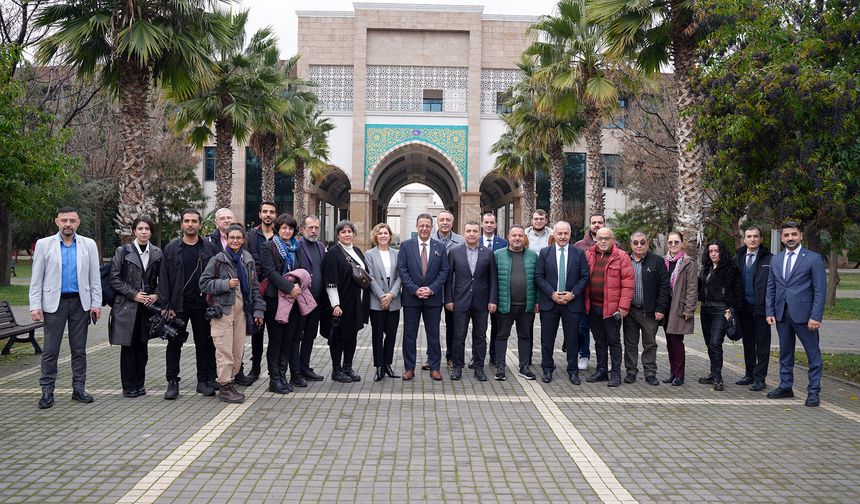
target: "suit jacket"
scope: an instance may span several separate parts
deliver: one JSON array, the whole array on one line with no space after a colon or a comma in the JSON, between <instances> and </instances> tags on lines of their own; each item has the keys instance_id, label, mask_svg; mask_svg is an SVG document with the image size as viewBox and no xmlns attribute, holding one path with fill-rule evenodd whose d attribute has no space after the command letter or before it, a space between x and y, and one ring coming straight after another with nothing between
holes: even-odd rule
<instances>
[{"instance_id":1,"label":"suit jacket","mask_svg":"<svg viewBox=\"0 0 860 504\"><path fill-rule=\"evenodd\" d=\"M786 304L789 309L792 321L799 324L804 324L811 320L822 321L824 312L826 289L826 273L823 259L820 255L801 246L799 254L795 257L793 266L789 278L784 278L784 268L785 250L772 258L768 282L766 300L766 316L774 316L779 321L783 320Z\"/></svg>"},{"instance_id":2,"label":"suit jacket","mask_svg":"<svg viewBox=\"0 0 860 504\"><path fill-rule=\"evenodd\" d=\"M490 249L494 252L499 249L506 248L508 244L507 240L497 236L494 236ZM482 233L480 240L480 244L486 247L487 241L486 237Z\"/></svg>"},{"instance_id":3,"label":"suit jacket","mask_svg":"<svg viewBox=\"0 0 860 504\"><path fill-rule=\"evenodd\" d=\"M62 274L61 233L40 239L36 243L33 255L32 272L29 293L30 310L41 310L48 313L55 313L59 306L62 284ZM88 311L93 308L101 309L102 299L101 279L99 267L99 256L96 244L92 239L76 234L76 264L79 295L83 310Z\"/></svg>"},{"instance_id":4,"label":"suit jacket","mask_svg":"<svg viewBox=\"0 0 860 504\"><path fill-rule=\"evenodd\" d=\"M446 252L450 251L452 248L465 243L464 237L458 234L452 230L449 235L447 242L440 237L438 228L431 233L431 238L438 241L444 245Z\"/></svg>"},{"instance_id":5,"label":"suit jacket","mask_svg":"<svg viewBox=\"0 0 860 504\"><path fill-rule=\"evenodd\" d=\"M755 293L755 305L752 307L754 315L761 316L765 315L765 299L767 288L768 279L770 274L771 261L774 256L765 247L761 246L758 250L755 257L755 261L753 265L753 286ZM736 254L735 261L741 273L741 287L744 307L748 308L744 290L744 285L743 280L746 267L746 258L747 248L744 246L736 250Z\"/></svg>"},{"instance_id":6,"label":"suit jacket","mask_svg":"<svg viewBox=\"0 0 860 504\"><path fill-rule=\"evenodd\" d=\"M643 303L644 311L649 314L653 314L657 312L668 315L669 311L670 289L670 277L663 258L648 251L642 261L642 279L644 295ZM633 260L631 255L631 266Z\"/></svg>"},{"instance_id":7,"label":"suit jacket","mask_svg":"<svg viewBox=\"0 0 860 504\"><path fill-rule=\"evenodd\" d=\"M589 267L584 253L569 243L568 249L565 286L574 296L574 300L562 308L571 312L584 312L584 291L589 279ZM558 287L558 270L556 250L557 246L547 246L540 251L535 274L535 282L539 290L539 299L540 309L546 311L551 310L556 305L551 297Z\"/></svg>"},{"instance_id":8,"label":"suit jacket","mask_svg":"<svg viewBox=\"0 0 860 504\"><path fill-rule=\"evenodd\" d=\"M394 297L390 303L388 311L398 311L401 307L400 293L401 289L401 282L399 274L398 261L399 250L390 247L387 252L389 255L391 267L388 271L384 270L381 254L384 253L374 246L364 255L371 278L371 282L370 289L372 293L370 297L370 310L381 310L380 299L385 293L391 293Z\"/></svg>"},{"instance_id":9,"label":"suit jacket","mask_svg":"<svg viewBox=\"0 0 860 504\"><path fill-rule=\"evenodd\" d=\"M449 268L445 246L437 240L431 238L429 242L427 274L422 276L419 241L416 237L402 242L398 258L399 277L402 283L402 293L401 300L402 306L442 306L444 284L447 278ZM433 293L432 297L422 300L416 296L417 290L423 286L428 286Z\"/></svg>"},{"instance_id":10,"label":"suit jacket","mask_svg":"<svg viewBox=\"0 0 860 504\"><path fill-rule=\"evenodd\" d=\"M470 269L467 257L467 245L460 245L450 250L448 254L449 272L445 285L445 303L454 303L453 311L462 312L473 310L484 312L488 312L488 304L498 304L498 277L494 254L491 250L481 245L478 246L478 258L473 275Z\"/></svg>"},{"instance_id":11,"label":"suit jacket","mask_svg":"<svg viewBox=\"0 0 860 504\"><path fill-rule=\"evenodd\" d=\"M224 248L222 247L220 230L216 228L208 237L209 241L215 246L216 253L223 252Z\"/></svg>"}]
</instances>

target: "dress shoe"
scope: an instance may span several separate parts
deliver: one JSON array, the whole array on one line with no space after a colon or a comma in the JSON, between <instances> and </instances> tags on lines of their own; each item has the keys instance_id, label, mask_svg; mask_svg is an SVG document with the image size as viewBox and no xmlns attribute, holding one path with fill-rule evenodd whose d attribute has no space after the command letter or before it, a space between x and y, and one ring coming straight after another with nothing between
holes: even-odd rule
<instances>
[{"instance_id":1,"label":"dress shoe","mask_svg":"<svg viewBox=\"0 0 860 504\"><path fill-rule=\"evenodd\" d=\"M414 370L405 370L401 377L402 381L409 381L413 379L414 377Z\"/></svg>"},{"instance_id":2,"label":"dress shoe","mask_svg":"<svg viewBox=\"0 0 860 504\"><path fill-rule=\"evenodd\" d=\"M289 390L285 386L278 376L277 378L270 378L270 382L269 384L268 391L278 394L288 394Z\"/></svg>"},{"instance_id":3,"label":"dress shoe","mask_svg":"<svg viewBox=\"0 0 860 504\"><path fill-rule=\"evenodd\" d=\"M588 368L589 361L589 357L580 357L578 362L578 366L579 370L584 370Z\"/></svg>"},{"instance_id":4,"label":"dress shoe","mask_svg":"<svg viewBox=\"0 0 860 504\"><path fill-rule=\"evenodd\" d=\"M579 377L579 373L577 372L575 373L570 373L569 376L569 381L574 385L581 385L581 381Z\"/></svg>"},{"instance_id":5,"label":"dress shoe","mask_svg":"<svg viewBox=\"0 0 860 504\"><path fill-rule=\"evenodd\" d=\"M716 391L723 391L724 389L724 384L722 380L717 380L715 379L713 383L713 389Z\"/></svg>"},{"instance_id":6,"label":"dress shoe","mask_svg":"<svg viewBox=\"0 0 860 504\"><path fill-rule=\"evenodd\" d=\"M79 402L84 403L92 403L94 400L93 396L88 393L83 389L76 389L78 390L73 390L72 395L72 399Z\"/></svg>"},{"instance_id":7,"label":"dress shoe","mask_svg":"<svg viewBox=\"0 0 860 504\"><path fill-rule=\"evenodd\" d=\"M196 388L196 392L200 393L205 396L214 396L215 392L214 388L209 385L208 383L204 382L198 382Z\"/></svg>"},{"instance_id":8,"label":"dress shoe","mask_svg":"<svg viewBox=\"0 0 860 504\"><path fill-rule=\"evenodd\" d=\"M218 398L225 402L237 404L245 401L245 395L237 390L234 385L234 384L231 383L227 384L223 384L219 385Z\"/></svg>"},{"instance_id":9,"label":"dress shoe","mask_svg":"<svg viewBox=\"0 0 860 504\"><path fill-rule=\"evenodd\" d=\"M698 379L698 383L701 384L712 384L714 383L714 379L713 375L709 375L705 377L703 377Z\"/></svg>"},{"instance_id":10,"label":"dress shoe","mask_svg":"<svg viewBox=\"0 0 860 504\"><path fill-rule=\"evenodd\" d=\"M495 375L495 379L498 381L506 381L506 373L505 366L499 366L497 371Z\"/></svg>"},{"instance_id":11,"label":"dress shoe","mask_svg":"<svg viewBox=\"0 0 860 504\"><path fill-rule=\"evenodd\" d=\"M385 375L384 371L382 367L377 367L376 370L374 377L374 382L378 382L383 380Z\"/></svg>"},{"instance_id":12,"label":"dress shoe","mask_svg":"<svg viewBox=\"0 0 860 504\"><path fill-rule=\"evenodd\" d=\"M609 379L608 373L604 370L597 369L591 376L587 377L586 381L590 383L608 381Z\"/></svg>"},{"instance_id":13,"label":"dress shoe","mask_svg":"<svg viewBox=\"0 0 860 504\"><path fill-rule=\"evenodd\" d=\"M784 388L780 387L775 389L767 394L767 397L772 399L787 398L794 398L793 388Z\"/></svg>"},{"instance_id":14,"label":"dress shoe","mask_svg":"<svg viewBox=\"0 0 860 504\"><path fill-rule=\"evenodd\" d=\"M295 390L294 386L289 383L284 377L281 377L281 382L284 386L288 393L291 393L295 391Z\"/></svg>"},{"instance_id":15,"label":"dress shoe","mask_svg":"<svg viewBox=\"0 0 860 504\"><path fill-rule=\"evenodd\" d=\"M54 395L53 391L47 390L43 390L42 395L38 403L38 409L46 409L51 408L54 404Z\"/></svg>"},{"instance_id":16,"label":"dress shoe","mask_svg":"<svg viewBox=\"0 0 860 504\"><path fill-rule=\"evenodd\" d=\"M258 367L256 368L252 366L251 372L246 375L248 379L249 380L250 380L252 384L258 380L259 380L260 376L260 370Z\"/></svg>"},{"instance_id":17,"label":"dress shoe","mask_svg":"<svg viewBox=\"0 0 860 504\"><path fill-rule=\"evenodd\" d=\"M628 384L632 384L636 382L637 378L637 376L633 374L628 373L623 380L624 383Z\"/></svg>"},{"instance_id":18,"label":"dress shoe","mask_svg":"<svg viewBox=\"0 0 860 504\"><path fill-rule=\"evenodd\" d=\"M663 380L663 383L670 384L674 381L675 377L672 375L669 376L669 377Z\"/></svg>"},{"instance_id":19,"label":"dress shoe","mask_svg":"<svg viewBox=\"0 0 860 504\"><path fill-rule=\"evenodd\" d=\"M528 366L524 367L519 370L519 375L524 377L525 379L530 380L534 380L536 379L536 375L532 372Z\"/></svg>"},{"instance_id":20,"label":"dress shoe","mask_svg":"<svg viewBox=\"0 0 860 504\"><path fill-rule=\"evenodd\" d=\"M179 378L174 380L169 380L167 389L164 395L164 400L175 400L179 395Z\"/></svg>"},{"instance_id":21,"label":"dress shoe","mask_svg":"<svg viewBox=\"0 0 860 504\"><path fill-rule=\"evenodd\" d=\"M352 368L347 368L343 369L343 371L346 375L350 377L351 381L355 382L359 382L362 380L361 379L360 375L356 374L353 370Z\"/></svg>"},{"instance_id":22,"label":"dress shoe","mask_svg":"<svg viewBox=\"0 0 860 504\"><path fill-rule=\"evenodd\" d=\"M682 378L674 378L671 384L673 386L680 386L684 384L684 379Z\"/></svg>"},{"instance_id":23,"label":"dress shoe","mask_svg":"<svg viewBox=\"0 0 860 504\"><path fill-rule=\"evenodd\" d=\"M754 383L754 378L750 376L745 376L735 382L735 384L741 386L750 385Z\"/></svg>"},{"instance_id":24,"label":"dress shoe","mask_svg":"<svg viewBox=\"0 0 860 504\"><path fill-rule=\"evenodd\" d=\"M431 373L431 378L435 381L442 381L442 375L440 371L438 370L432 370Z\"/></svg>"},{"instance_id":25,"label":"dress shoe","mask_svg":"<svg viewBox=\"0 0 860 504\"><path fill-rule=\"evenodd\" d=\"M474 360L475 359L471 360L467 366L468 369L473 370L474 370L476 365L476 361ZM452 365L449 365L449 369L451 366ZM450 363L450 360L449 361Z\"/></svg>"},{"instance_id":26,"label":"dress shoe","mask_svg":"<svg viewBox=\"0 0 860 504\"><path fill-rule=\"evenodd\" d=\"M608 387L618 387L621 385L621 381L620 372L613 371L610 378L608 382Z\"/></svg>"},{"instance_id":27,"label":"dress shoe","mask_svg":"<svg viewBox=\"0 0 860 504\"><path fill-rule=\"evenodd\" d=\"M553 378L552 377L553 371L551 370L544 370L542 378L543 383L551 383Z\"/></svg>"},{"instance_id":28,"label":"dress shoe","mask_svg":"<svg viewBox=\"0 0 860 504\"><path fill-rule=\"evenodd\" d=\"M253 384L253 380L252 382L244 373L239 373L241 374L236 375L234 379L234 382L239 385L247 387Z\"/></svg>"},{"instance_id":29,"label":"dress shoe","mask_svg":"<svg viewBox=\"0 0 860 504\"><path fill-rule=\"evenodd\" d=\"M315 371L311 369L301 373L303 377L307 380L312 381L323 381L324 377L314 372Z\"/></svg>"},{"instance_id":30,"label":"dress shoe","mask_svg":"<svg viewBox=\"0 0 860 504\"><path fill-rule=\"evenodd\" d=\"M805 402L805 406L810 407L816 407L820 405L820 399L818 394L809 394Z\"/></svg>"},{"instance_id":31,"label":"dress shoe","mask_svg":"<svg viewBox=\"0 0 860 504\"><path fill-rule=\"evenodd\" d=\"M308 386L308 384L306 380L299 374L294 374L296 375L291 375L290 382L290 383L296 387L300 387L303 388Z\"/></svg>"},{"instance_id":32,"label":"dress shoe","mask_svg":"<svg viewBox=\"0 0 860 504\"><path fill-rule=\"evenodd\" d=\"M653 386L659 386L660 383L658 379L654 376L646 376L645 378L645 382L650 385Z\"/></svg>"},{"instance_id":33,"label":"dress shoe","mask_svg":"<svg viewBox=\"0 0 860 504\"><path fill-rule=\"evenodd\" d=\"M427 362L426 362L422 364L421 369L422 370L427 371L431 370L430 364Z\"/></svg>"},{"instance_id":34,"label":"dress shoe","mask_svg":"<svg viewBox=\"0 0 860 504\"><path fill-rule=\"evenodd\" d=\"M139 387L136 389L138 397L139 396L145 396L147 393L146 389L143 387Z\"/></svg>"},{"instance_id":35,"label":"dress shoe","mask_svg":"<svg viewBox=\"0 0 860 504\"><path fill-rule=\"evenodd\" d=\"M206 382L210 388L211 388L216 392L220 390L220 384L214 379L210 380Z\"/></svg>"},{"instance_id":36,"label":"dress shoe","mask_svg":"<svg viewBox=\"0 0 860 504\"><path fill-rule=\"evenodd\" d=\"M127 398L135 398L139 396L137 389L131 389L129 390L123 390L122 395Z\"/></svg>"},{"instance_id":37,"label":"dress shoe","mask_svg":"<svg viewBox=\"0 0 860 504\"><path fill-rule=\"evenodd\" d=\"M462 368L456 367L454 367L450 372L450 379L454 381L458 381L461 379L462 375Z\"/></svg>"},{"instance_id":38,"label":"dress shoe","mask_svg":"<svg viewBox=\"0 0 860 504\"><path fill-rule=\"evenodd\" d=\"M487 377L482 367L479 367L475 369L474 373L474 377L479 381L487 381Z\"/></svg>"},{"instance_id":39,"label":"dress shoe","mask_svg":"<svg viewBox=\"0 0 860 504\"><path fill-rule=\"evenodd\" d=\"M391 365L385 365L383 369L386 376L390 377L391 378L400 378L400 375L395 374L395 373L392 368Z\"/></svg>"},{"instance_id":40,"label":"dress shoe","mask_svg":"<svg viewBox=\"0 0 860 504\"><path fill-rule=\"evenodd\" d=\"M332 372L332 379L337 382L344 383L352 383L352 378L342 370L336 370Z\"/></svg>"},{"instance_id":41,"label":"dress shoe","mask_svg":"<svg viewBox=\"0 0 860 504\"><path fill-rule=\"evenodd\" d=\"M755 382L750 388L751 391L762 391L766 388L766 384L762 381L763 382Z\"/></svg>"}]
</instances>

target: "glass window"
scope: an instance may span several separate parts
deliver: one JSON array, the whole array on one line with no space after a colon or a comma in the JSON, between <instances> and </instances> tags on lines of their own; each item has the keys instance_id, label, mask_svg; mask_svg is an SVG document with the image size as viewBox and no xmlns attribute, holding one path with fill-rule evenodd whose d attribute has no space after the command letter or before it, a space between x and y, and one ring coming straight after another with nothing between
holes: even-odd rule
<instances>
[{"instance_id":1,"label":"glass window","mask_svg":"<svg viewBox=\"0 0 860 504\"><path fill-rule=\"evenodd\" d=\"M496 113L500 115L505 114L512 112L512 109L508 103L512 96L510 92L496 92Z\"/></svg>"},{"instance_id":2,"label":"glass window","mask_svg":"<svg viewBox=\"0 0 860 504\"><path fill-rule=\"evenodd\" d=\"M204 147L204 181L215 181L215 147L210 146L208 147Z\"/></svg>"},{"instance_id":3,"label":"glass window","mask_svg":"<svg viewBox=\"0 0 860 504\"><path fill-rule=\"evenodd\" d=\"M423 93L422 111L427 112L441 112L443 109L443 94L442 90L425 89Z\"/></svg>"},{"instance_id":4,"label":"glass window","mask_svg":"<svg viewBox=\"0 0 860 504\"><path fill-rule=\"evenodd\" d=\"M601 162L604 173L604 188L617 189L617 175L620 168L620 156L616 154L601 154Z\"/></svg>"},{"instance_id":5,"label":"glass window","mask_svg":"<svg viewBox=\"0 0 860 504\"><path fill-rule=\"evenodd\" d=\"M628 101L627 98L620 98L618 101L619 109L618 113L611 118L608 124L605 125L605 128L614 129L624 129L626 120L626 113L628 105Z\"/></svg>"},{"instance_id":6,"label":"glass window","mask_svg":"<svg viewBox=\"0 0 860 504\"><path fill-rule=\"evenodd\" d=\"M244 223L248 226L259 224L259 206L262 201L262 168L259 159L251 147L246 147L246 163L245 172L246 176L245 195L245 219ZM293 198L293 175L287 175L279 171L275 171L275 202L279 212L292 212Z\"/></svg>"}]
</instances>

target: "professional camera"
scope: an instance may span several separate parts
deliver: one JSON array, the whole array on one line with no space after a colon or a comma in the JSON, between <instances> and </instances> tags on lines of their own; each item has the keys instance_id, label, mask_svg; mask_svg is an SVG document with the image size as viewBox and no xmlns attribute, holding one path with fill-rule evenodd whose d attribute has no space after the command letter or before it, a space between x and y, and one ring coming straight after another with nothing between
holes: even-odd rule
<instances>
[{"instance_id":1,"label":"professional camera","mask_svg":"<svg viewBox=\"0 0 860 504\"><path fill-rule=\"evenodd\" d=\"M152 305L146 307L149 312L152 313L148 320L149 329L148 334L148 339L152 339L159 338L165 340L183 340L187 339L188 334L185 328L185 322L179 318L175 317L168 319L167 315L162 315L161 310Z\"/></svg>"},{"instance_id":2,"label":"professional camera","mask_svg":"<svg viewBox=\"0 0 860 504\"><path fill-rule=\"evenodd\" d=\"M219 319L223 316L223 311L222 306L216 303L209 306L204 314L204 317L206 320Z\"/></svg>"}]
</instances>

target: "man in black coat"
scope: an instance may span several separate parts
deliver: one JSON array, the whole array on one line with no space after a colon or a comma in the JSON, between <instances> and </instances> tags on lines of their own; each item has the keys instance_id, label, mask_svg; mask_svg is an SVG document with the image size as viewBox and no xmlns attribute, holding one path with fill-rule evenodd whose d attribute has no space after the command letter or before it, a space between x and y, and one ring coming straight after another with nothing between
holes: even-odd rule
<instances>
[{"instance_id":1,"label":"man in black coat","mask_svg":"<svg viewBox=\"0 0 860 504\"><path fill-rule=\"evenodd\" d=\"M664 259L648 251L648 239L644 232L638 231L631 235L630 243L632 252L630 256L635 275L634 294L630 312L623 320L624 338L624 356L626 371L625 383L635 383L638 371L637 364L639 357L638 353L640 336L642 341L642 352L641 359L646 382L650 385L656 386L660 384L656 376L657 371L656 358L657 349L656 334L660 324L669 311L669 275Z\"/></svg>"},{"instance_id":2,"label":"man in black coat","mask_svg":"<svg viewBox=\"0 0 860 504\"><path fill-rule=\"evenodd\" d=\"M498 301L498 279L493 250L480 244L481 225L473 220L465 223L464 232L465 243L451 249L448 253L449 272L445 285L445 309L453 313L454 325L453 352L452 350L453 368L450 375L452 380L460 380L465 362L465 341L470 319L472 324L472 335L473 357L475 378L482 382L487 380L483 367L487 348L486 337L488 314L495 312Z\"/></svg>"},{"instance_id":3,"label":"man in black coat","mask_svg":"<svg viewBox=\"0 0 860 504\"><path fill-rule=\"evenodd\" d=\"M299 368L302 378L313 381L320 381L324 379L322 375L318 374L310 364L311 355L315 339L319 330L321 315L324 310L328 310L328 303L323 280L323 259L326 249L320 239L321 225L319 217L311 215L306 217L302 223L302 236L299 240L299 253L301 261L311 275L312 280L310 290L312 295L317 301L317 307L303 318L301 325L301 336L299 360Z\"/></svg>"},{"instance_id":4,"label":"man in black coat","mask_svg":"<svg viewBox=\"0 0 860 504\"><path fill-rule=\"evenodd\" d=\"M761 391L765 389L765 382L770 356L771 330L766 320L765 299L772 255L762 244L762 232L757 226L748 226L744 233L744 247L737 249L735 260L740 271L743 294L743 306L737 318L740 322L746 368L744 377L736 382L737 385L751 385L750 390Z\"/></svg>"},{"instance_id":5,"label":"man in black coat","mask_svg":"<svg viewBox=\"0 0 860 504\"><path fill-rule=\"evenodd\" d=\"M235 216L230 208L219 208L215 214L215 222L216 228L208 237L209 241L214 245L217 253L222 252L226 249L227 241L227 230L235 221Z\"/></svg>"}]
</instances>

